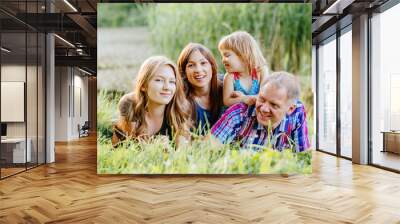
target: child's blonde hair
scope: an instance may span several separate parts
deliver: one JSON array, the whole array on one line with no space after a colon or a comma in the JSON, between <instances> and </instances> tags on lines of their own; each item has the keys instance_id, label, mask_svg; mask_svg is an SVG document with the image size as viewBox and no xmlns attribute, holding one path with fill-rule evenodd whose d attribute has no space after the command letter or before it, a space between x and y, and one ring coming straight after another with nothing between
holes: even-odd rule
<instances>
[{"instance_id":1,"label":"child's blonde hair","mask_svg":"<svg viewBox=\"0 0 400 224\"><path fill-rule=\"evenodd\" d=\"M268 74L268 70L267 63L265 59L259 46L254 38L248 32L244 31L237 31L223 37L219 42L218 47L219 50L232 50L236 54L246 63L248 67L248 71L251 73L254 69L256 69L258 76L263 75L264 77Z\"/></svg>"}]
</instances>

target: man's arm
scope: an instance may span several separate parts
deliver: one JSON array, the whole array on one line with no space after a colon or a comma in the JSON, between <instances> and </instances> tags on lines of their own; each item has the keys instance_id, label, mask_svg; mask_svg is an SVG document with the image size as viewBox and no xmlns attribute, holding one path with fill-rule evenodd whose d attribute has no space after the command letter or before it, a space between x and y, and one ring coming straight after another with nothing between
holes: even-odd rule
<instances>
[{"instance_id":1,"label":"man's arm","mask_svg":"<svg viewBox=\"0 0 400 224\"><path fill-rule=\"evenodd\" d=\"M243 103L239 103L232 106L226 110L219 120L215 123L211 129L211 133L214 141L217 140L224 144L228 144L232 142L236 138L238 133L245 118L247 109L248 109L247 105Z\"/></svg>"},{"instance_id":2,"label":"man's arm","mask_svg":"<svg viewBox=\"0 0 400 224\"><path fill-rule=\"evenodd\" d=\"M306 112L304 106L300 101L297 105L298 105L296 109L290 116L295 116L294 119L295 128L292 132L291 136L295 143L295 147L297 153L298 152L304 151L310 149L310 143L308 135L308 131L307 122Z\"/></svg>"}]
</instances>

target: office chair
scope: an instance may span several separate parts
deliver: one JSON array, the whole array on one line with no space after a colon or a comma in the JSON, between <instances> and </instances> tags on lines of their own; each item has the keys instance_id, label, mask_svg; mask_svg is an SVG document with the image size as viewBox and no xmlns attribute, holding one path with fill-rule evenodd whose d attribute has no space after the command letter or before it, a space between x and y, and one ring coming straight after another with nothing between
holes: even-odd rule
<instances>
[{"instance_id":1,"label":"office chair","mask_svg":"<svg viewBox=\"0 0 400 224\"><path fill-rule=\"evenodd\" d=\"M85 121L85 122L82 126L81 128L79 124L78 123L79 137L79 138L82 137L86 137L90 134L88 133L90 128L89 121Z\"/></svg>"}]
</instances>

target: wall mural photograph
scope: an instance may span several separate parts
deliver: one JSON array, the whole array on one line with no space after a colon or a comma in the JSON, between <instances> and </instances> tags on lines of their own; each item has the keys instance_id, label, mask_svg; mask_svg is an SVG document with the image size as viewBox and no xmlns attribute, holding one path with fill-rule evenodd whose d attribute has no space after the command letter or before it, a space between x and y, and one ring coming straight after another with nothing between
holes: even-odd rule
<instances>
[{"instance_id":1,"label":"wall mural photograph","mask_svg":"<svg viewBox=\"0 0 400 224\"><path fill-rule=\"evenodd\" d=\"M311 4L256 3L236 4L147 4L129 3L109 4L98 4L98 51L97 168L99 174L311 174L311 148L314 130L313 97L311 78Z\"/></svg>"}]
</instances>

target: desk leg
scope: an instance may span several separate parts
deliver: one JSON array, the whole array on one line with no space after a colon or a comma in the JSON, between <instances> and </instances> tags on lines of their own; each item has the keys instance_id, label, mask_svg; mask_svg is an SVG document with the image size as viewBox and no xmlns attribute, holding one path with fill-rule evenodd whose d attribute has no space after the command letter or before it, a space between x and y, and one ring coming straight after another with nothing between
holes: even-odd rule
<instances>
[{"instance_id":1,"label":"desk leg","mask_svg":"<svg viewBox=\"0 0 400 224\"><path fill-rule=\"evenodd\" d=\"M386 152L386 149L385 151L386 147L386 134L385 133L381 133L383 134L383 148L381 152Z\"/></svg>"}]
</instances>

